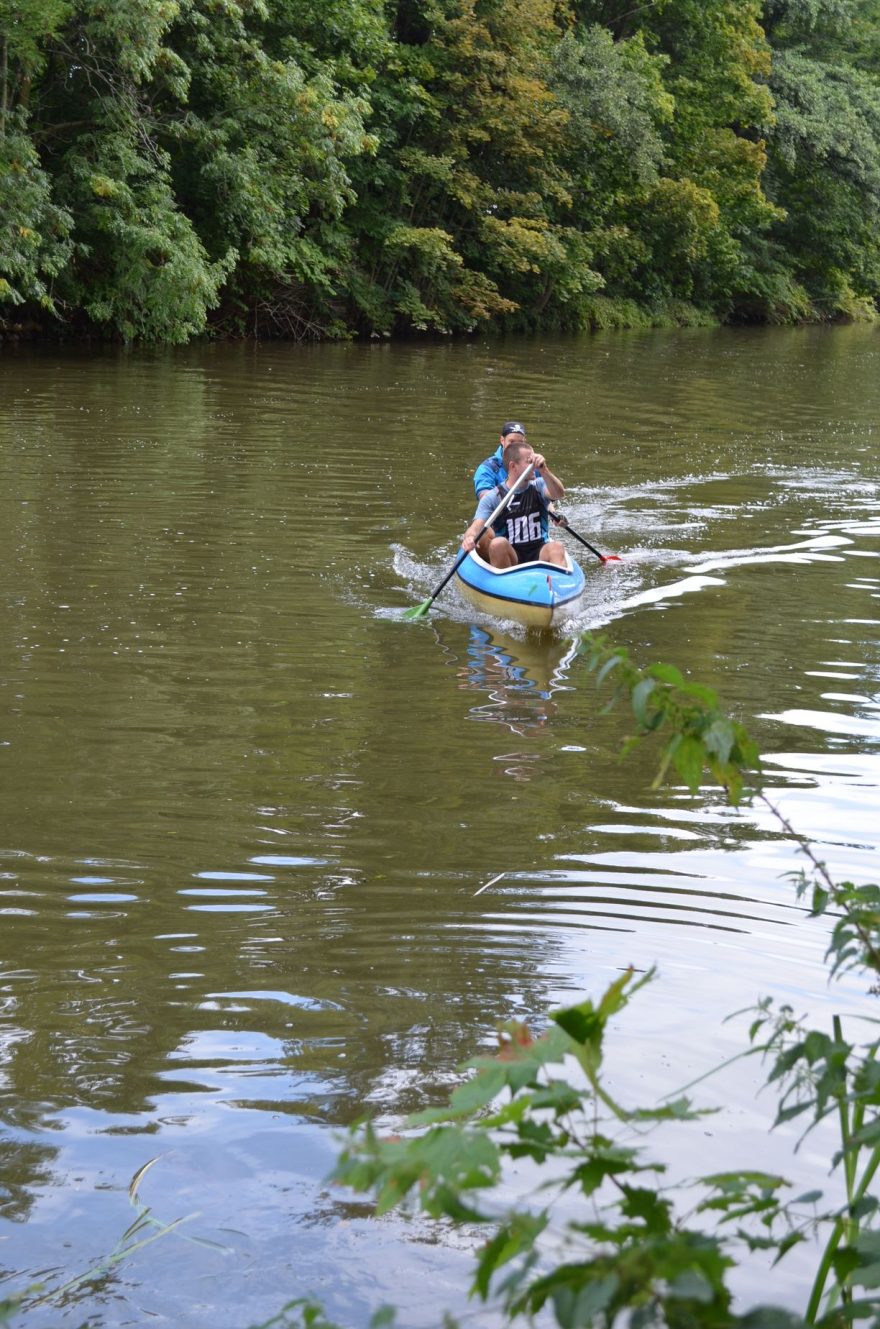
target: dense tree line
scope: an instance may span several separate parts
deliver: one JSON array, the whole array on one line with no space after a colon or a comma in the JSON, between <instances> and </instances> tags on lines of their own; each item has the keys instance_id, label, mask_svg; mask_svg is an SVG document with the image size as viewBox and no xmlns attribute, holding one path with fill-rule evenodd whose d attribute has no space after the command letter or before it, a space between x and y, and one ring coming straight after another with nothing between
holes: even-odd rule
<instances>
[{"instance_id":1,"label":"dense tree line","mask_svg":"<svg viewBox=\"0 0 880 1329\"><path fill-rule=\"evenodd\" d=\"M591 326L705 319L773 321L874 316L880 289L880 0L206 0L0 0L0 328L179 343L206 330L286 336Z\"/></svg>"}]
</instances>

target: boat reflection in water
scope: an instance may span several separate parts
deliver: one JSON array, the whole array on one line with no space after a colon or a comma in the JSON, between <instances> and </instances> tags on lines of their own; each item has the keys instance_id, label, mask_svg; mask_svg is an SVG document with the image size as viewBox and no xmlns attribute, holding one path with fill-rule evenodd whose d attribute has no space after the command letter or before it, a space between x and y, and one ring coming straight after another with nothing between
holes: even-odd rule
<instances>
[{"instance_id":1,"label":"boat reflection in water","mask_svg":"<svg viewBox=\"0 0 880 1329\"><path fill-rule=\"evenodd\" d=\"M470 625L465 659L458 656L456 671L459 689L480 693L484 699L471 707L469 714L473 720L503 725L518 737L528 740L540 734L556 711L555 693L573 688L566 677L577 652L577 641L531 635L519 639L494 629ZM518 780L530 780L543 753L525 748L517 751L499 753L496 757L506 775Z\"/></svg>"}]
</instances>

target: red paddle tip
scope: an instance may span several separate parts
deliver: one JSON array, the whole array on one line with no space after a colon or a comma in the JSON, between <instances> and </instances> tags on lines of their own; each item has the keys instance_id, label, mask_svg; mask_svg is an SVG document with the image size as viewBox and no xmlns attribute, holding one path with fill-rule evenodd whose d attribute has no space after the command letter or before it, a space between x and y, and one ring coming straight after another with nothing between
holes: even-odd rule
<instances>
[{"instance_id":1,"label":"red paddle tip","mask_svg":"<svg viewBox=\"0 0 880 1329\"><path fill-rule=\"evenodd\" d=\"M620 556L614 555L607 555L602 557L603 564L613 561L622 561Z\"/></svg>"}]
</instances>

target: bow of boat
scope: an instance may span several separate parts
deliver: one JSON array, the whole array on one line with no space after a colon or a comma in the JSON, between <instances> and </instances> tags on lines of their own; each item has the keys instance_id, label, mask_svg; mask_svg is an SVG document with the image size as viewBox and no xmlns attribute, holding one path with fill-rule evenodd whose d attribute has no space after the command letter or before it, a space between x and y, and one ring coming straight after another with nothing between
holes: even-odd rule
<instances>
[{"instance_id":1,"label":"bow of boat","mask_svg":"<svg viewBox=\"0 0 880 1329\"><path fill-rule=\"evenodd\" d=\"M531 627L548 627L561 619L573 616L585 584L583 569L566 554L566 566L562 567L538 560L506 569L495 569L472 550L457 570L457 582L464 597L478 609L495 617L517 621Z\"/></svg>"}]
</instances>

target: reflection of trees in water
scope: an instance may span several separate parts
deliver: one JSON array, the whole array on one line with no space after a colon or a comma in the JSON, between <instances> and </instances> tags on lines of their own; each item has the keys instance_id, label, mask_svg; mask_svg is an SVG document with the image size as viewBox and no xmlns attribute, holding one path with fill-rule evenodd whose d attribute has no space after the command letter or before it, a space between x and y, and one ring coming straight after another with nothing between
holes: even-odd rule
<instances>
[{"instance_id":1,"label":"reflection of trees in water","mask_svg":"<svg viewBox=\"0 0 880 1329\"><path fill-rule=\"evenodd\" d=\"M6 1137L0 1139L0 1218L11 1221L21 1222L27 1219L33 1203L35 1188L48 1183L51 1177L50 1166L57 1152L53 1149L33 1142Z\"/></svg>"},{"instance_id":2,"label":"reflection of trees in water","mask_svg":"<svg viewBox=\"0 0 880 1329\"><path fill-rule=\"evenodd\" d=\"M228 835L240 859L193 836L152 848L147 865L138 865L137 903L100 907L74 924L60 889L71 862L20 864L21 886L33 886L34 917L16 917L16 948L28 957L30 974L17 981L16 1025L27 1034L9 1053L7 1098L17 1123L34 1110L38 1127L57 1108L77 1103L121 1118L114 1130L160 1129L163 1116L187 1117L213 1101L342 1122L371 1106L402 1111L438 1097L451 1070L502 1019L545 1008L553 948L562 944L552 928L531 927L490 896L474 897L476 887L500 869L538 871L535 846L544 829L564 824L568 797L577 793L577 823L582 827L592 807L579 762L554 780L550 763L564 725L584 731L577 708L557 704L556 694L567 687L572 647L560 640L523 638L438 620L431 632L407 637L404 660L398 624L375 634L368 657L353 650L344 664L344 684L325 666L327 704L276 719L252 706L228 712L240 750L266 749L262 759L229 769L223 806L262 810ZM263 866L239 906L206 900L199 913L182 894L206 868L249 869L274 847L295 849L300 866ZM448 666L446 685L422 689L420 672L439 644ZM633 777L603 765L603 796L625 798ZM210 714L210 698L196 691L190 705L198 721ZM515 804L497 790L516 797L529 779L528 797ZM109 859L102 871L126 884ZM220 755L207 773L219 782ZM599 724L589 741L605 741Z\"/></svg>"},{"instance_id":3,"label":"reflection of trees in water","mask_svg":"<svg viewBox=\"0 0 880 1329\"><path fill-rule=\"evenodd\" d=\"M125 936L119 918L94 917L88 931L37 918L29 920L29 973L17 981L15 1027L22 1034L8 1048L3 1099L7 1119L26 1129L46 1129L53 1115L75 1104L106 1114L111 1131L161 1130L162 1120L181 1120L215 1101L336 1123L352 1121L369 1105L404 1111L441 1098L449 1073L497 1020L547 1005L538 956L554 943L527 934L495 936L485 930L486 899L473 899L472 872L444 866L442 845L434 846L438 867L418 873L391 863L385 872L332 865L278 874L265 914L200 913L186 939L177 893L150 902L148 931ZM355 836L377 818L365 781L358 791L363 816L350 823ZM21 1193L39 1180L21 1168ZM180 954L197 934L198 953Z\"/></svg>"},{"instance_id":4,"label":"reflection of trees in water","mask_svg":"<svg viewBox=\"0 0 880 1329\"><path fill-rule=\"evenodd\" d=\"M163 1114L187 1115L213 1099L279 1110L279 1104L326 1121L349 1120L373 1102L406 1109L439 1095L446 1076L499 1019L546 1006L546 957L554 939L500 920L474 892L502 851L515 867L504 801L478 796L471 782L501 768L516 780L540 771L540 746L531 744L553 718L553 693L564 685L567 644L551 639L517 641L498 632L442 624L452 686L418 692L418 644L436 657L432 636L412 638L414 661L402 660L399 626L379 635L370 658L353 656L339 665L345 683L326 665L324 687L341 697L267 733L267 717L253 706L234 712L240 749L266 749L264 758L228 772L225 804L266 811L264 823L254 814L240 860L218 864L215 847L195 838L152 845L149 859L133 868L108 856L99 870L138 901L103 904L73 922L63 884L78 869L67 859L17 862L20 884L39 905L32 916L16 919L17 943L30 969L17 983L16 1026L27 1034L9 1053L7 1100L17 1122L35 1106L38 1119L73 1103L119 1117L114 1130L159 1129ZM181 897L205 868L249 869L274 846L264 827L284 830L278 848L295 846L300 867L260 866L252 889L224 907L221 881L216 899ZM480 767L461 767L474 718L507 726L521 742L483 752ZM517 814L526 845L549 815L540 798ZM200 722L211 698L191 688L189 724ZM125 779L115 747L106 780ZM175 711L169 729L184 742L189 732ZM359 695L358 707L345 703L347 691ZM220 756L208 772L219 780Z\"/></svg>"}]
</instances>

